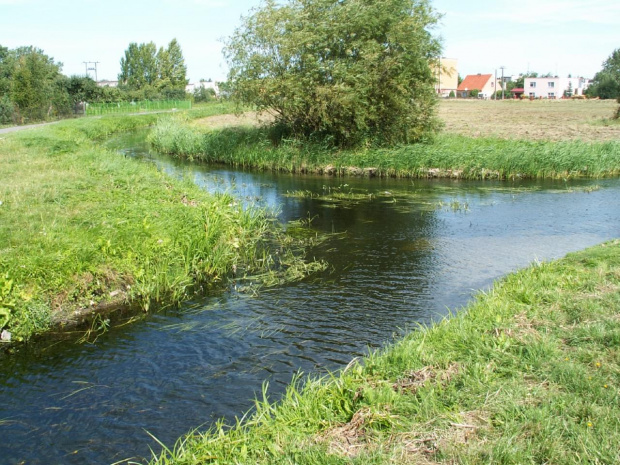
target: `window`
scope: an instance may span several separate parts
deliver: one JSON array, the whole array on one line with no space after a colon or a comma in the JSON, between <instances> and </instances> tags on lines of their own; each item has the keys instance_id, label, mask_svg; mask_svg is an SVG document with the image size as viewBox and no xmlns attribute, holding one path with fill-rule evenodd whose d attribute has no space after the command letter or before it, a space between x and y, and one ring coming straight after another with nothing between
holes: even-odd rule
<instances>
[{"instance_id":1,"label":"window","mask_svg":"<svg viewBox=\"0 0 620 465\"><path fill-rule=\"evenodd\" d=\"M548 98L553 99L555 99L555 93L551 92L548 94Z\"/></svg>"},{"instance_id":2,"label":"window","mask_svg":"<svg viewBox=\"0 0 620 465\"><path fill-rule=\"evenodd\" d=\"M536 86L536 82L535 81L531 81L530 83L530 87L533 88L537 87Z\"/></svg>"},{"instance_id":3,"label":"window","mask_svg":"<svg viewBox=\"0 0 620 465\"><path fill-rule=\"evenodd\" d=\"M535 98L535 94L534 92L530 92L529 95L529 97L534 98Z\"/></svg>"},{"instance_id":4,"label":"window","mask_svg":"<svg viewBox=\"0 0 620 465\"><path fill-rule=\"evenodd\" d=\"M555 86L555 82L548 82L548 87L550 88L554 88Z\"/></svg>"}]
</instances>

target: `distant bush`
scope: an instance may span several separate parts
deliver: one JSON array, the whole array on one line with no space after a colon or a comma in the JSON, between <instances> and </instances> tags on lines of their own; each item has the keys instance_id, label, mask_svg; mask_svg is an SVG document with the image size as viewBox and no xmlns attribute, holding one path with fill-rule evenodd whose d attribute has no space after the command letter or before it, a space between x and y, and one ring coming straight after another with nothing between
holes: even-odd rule
<instances>
[{"instance_id":1,"label":"distant bush","mask_svg":"<svg viewBox=\"0 0 620 465\"><path fill-rule=\"evenodd\" d=\"M196 103L204 102L208 102L214 99L216 96L215 90L211 88L206 88L202 86L194 90L193 96Z\"/></svg>"},{"instance_id":2,"label":"distant bush","mask_svg":"<svg viewBox=\"0 0 620 465\"><path fill-rule=\"evenodd\" d=\"M8 124L13 122L14 114L14 108L12 103L8 96L5 95L0 98L0 124Z\"/></svg>"}]
</instances>

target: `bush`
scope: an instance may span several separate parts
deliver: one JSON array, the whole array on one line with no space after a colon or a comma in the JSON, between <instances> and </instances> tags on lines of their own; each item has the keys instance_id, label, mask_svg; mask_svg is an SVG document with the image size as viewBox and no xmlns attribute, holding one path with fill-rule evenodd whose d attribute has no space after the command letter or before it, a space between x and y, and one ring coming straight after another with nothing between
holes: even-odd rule
<instances>
[{"instance_id":1,"label":"bush","mask_svg":"<svg viewBox=\"0 0 620 465\"><path fill-rule=\"evenodd\" d=\"M0 124L9 124L13 122L14 116L14 107L8 96L5 95L0 98Z\"/></svg>"},{"instance_id":2,"label":"bush","mask_svg":"<svg viewBox=\"0 0 620 465\"><path fill-rule=\"evenodd\" d=\"M234 98L243 104L255 105L258 111L268 110L277 115L277 123L288 126L297 137L317 136L341 146L406 143L426 139L439 127L435 114L436 97L434 88L435 80L431 67L435 67L441 49L439 41L427 31L438 22L438 16L426 0L350 0L346 2L335 0L290 0L282 4L268 1L247 18L226 44L225 52L230 66L229 80Z\"/></svg>"}]
</instances>

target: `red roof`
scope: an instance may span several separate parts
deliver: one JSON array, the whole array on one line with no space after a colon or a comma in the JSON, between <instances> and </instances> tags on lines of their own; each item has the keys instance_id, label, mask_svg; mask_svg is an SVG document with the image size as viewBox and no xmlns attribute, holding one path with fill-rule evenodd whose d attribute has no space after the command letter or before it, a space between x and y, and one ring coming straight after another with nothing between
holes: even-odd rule
<instances>
[{"instance_id":1,"label":"red roof","mask_svg":"<svg viewBox=\"0 0 620 465\"><path fill-rule=\"evenodd\" d=\"M467 75L458 87L457 90L460 91L471 90L475 89L482 90L488 82L492 77L492 74L478 74L476 75Z\"/></svg>"},{"instance_id":2,"label":"red roof","mask_svg":"<svg viewBox=\"0 0 620 465\"><path fill-rule=\"evenodd\" d=\"M516 93L524 93L525 89L523 88L513 88L511 91L511 92Z\"/></svg>"}]
</instances>

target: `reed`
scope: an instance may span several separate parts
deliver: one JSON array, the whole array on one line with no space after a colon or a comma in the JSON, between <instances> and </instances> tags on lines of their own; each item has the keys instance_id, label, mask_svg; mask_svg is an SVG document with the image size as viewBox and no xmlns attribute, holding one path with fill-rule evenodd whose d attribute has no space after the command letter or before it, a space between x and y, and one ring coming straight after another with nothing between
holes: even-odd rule
<instances>
[{"instance_id":1,"label":"reed","mask_svg":"<svg viewBox=\"0 0 620 465\"><path fill-rule=\"evenodd\" d=\"M268 128L233 128L205 131L191 126L178 118L159 121L149 139L157 150L185 158L257 169L290 172L309 172L343 176L347 175L393 177L449 177L469 179L564 178L617 176L620 172L620 141L597 142L565 141L561 142L472 138L444 133L431 142L385 149L369 148L354 150L335 150L323 143L284 139L274 139L273 131Z\"/></svg>"},{"instance_id":2,"label":"reed","mask_svg":"<svg viewBox=\"0 0 620 465\"><path fill-rule=\"evenodd\" d=\"M280 400L271 402L267 383L253 410L229 426L221 421L206 430L194 430L152 459L152 464L241 463L374 464L397 463L551 463L568 464L591 463L619 463L619 408L620 370L620 239L549 263L538 263L501 280L462 311L430 327L425 327L335 373L324 376L296 376Z\"/></svg>"}]
</instances>

